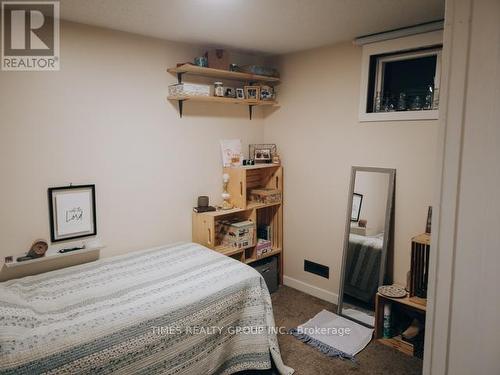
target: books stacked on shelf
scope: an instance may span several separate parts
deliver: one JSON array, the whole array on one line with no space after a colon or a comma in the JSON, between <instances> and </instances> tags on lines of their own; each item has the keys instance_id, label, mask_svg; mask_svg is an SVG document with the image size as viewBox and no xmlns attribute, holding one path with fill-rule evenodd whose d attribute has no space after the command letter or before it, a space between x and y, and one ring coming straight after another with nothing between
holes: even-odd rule
<instances>
[{"instance_id":1,"label":"books stacked on shelf","mask_svg":"<svg viewBox=\"0 0 500 375\"><path fill-rule=\"evenodd\" d=\"M267 253L272 251L272 245L270 240L263 239L259 238L257 241L256 250L256 254L257 258L258 258Z\"/></svg>"},{"instance_id":2,"label":"books stacked on shelf","mask_svg":"<svg viewBox=\"0 0 500 375\"><path fill-rule=\"evenodd\" d=\"M278 189L263 188L258 189L250 189L250 201L267 204L273 203L277 203L281 202L281 193Z\"/></svg>"},{"instance_id":3,"label":"books stacked on shelf","mask_svg":"<svg viewBox=\"0 0 500 375\"><path fill-rule=\"evenodd\" d=\"M255 223L249 220L241 221L237 219L231 220L224 220L217 223L218 227L216 228L217 238L217 242L224 246L236 248L241 248L253 246L255 229Z\"/></svg>"},{"instance_id":4,"label":"books stacked on shelf","mask_svg":"<svg viewBox=\"0 0 500 375\"><path fill-rule=\"evenodd\" d=\"M272 227L269 225L260 225L257 230L257 236L260 240L261 239L272 241L272 235L273 235L272 231Z\"/></svg>"}]
</instances>

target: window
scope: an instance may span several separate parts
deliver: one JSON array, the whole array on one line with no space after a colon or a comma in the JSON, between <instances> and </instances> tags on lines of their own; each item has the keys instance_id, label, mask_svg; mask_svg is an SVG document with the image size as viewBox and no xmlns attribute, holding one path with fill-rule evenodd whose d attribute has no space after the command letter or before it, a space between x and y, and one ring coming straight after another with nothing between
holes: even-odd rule
<instances>
[{"instance_id":1,"label":"window","mask_svg":"<svg viewBox=\"0 0 500 375\"><path fill-rule=\"evenodd\" d=\"M397 38L371 42L362 45L361 77L360 84L359 117L360 122L423 120L435 120L439 118L439 98L441 58L443 35L442 29L433 31Z\"/></svg>"},{"instance_id":2,"label":"window","mask_svg":"<svg viewBox=\"0 0 500 375\"><path fill-rule=\"evenodd\" d=\"M441 47L432 49L370 56L369 89L366 113L437 110L439 105L439 77L441 53Z\"/></svg>"}]
</instances>

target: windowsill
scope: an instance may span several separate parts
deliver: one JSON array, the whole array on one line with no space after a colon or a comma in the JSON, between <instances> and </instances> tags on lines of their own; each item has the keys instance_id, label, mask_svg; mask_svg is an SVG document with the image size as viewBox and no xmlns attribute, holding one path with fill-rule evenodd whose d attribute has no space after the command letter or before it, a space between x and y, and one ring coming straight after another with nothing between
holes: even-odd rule
<instances>
[{"instance_id":1,"label":"windowsill","mask_svg":"<svg viewBox=\"0 0 500 375\"><path fill-rule=\"evenodd\" d=\"M439 110L421 110L417 111L391 112L365 113L359 113L359 122L374 122L397 121L427 120L435 120L439 119Z\"/></svg>"}]
</instances>

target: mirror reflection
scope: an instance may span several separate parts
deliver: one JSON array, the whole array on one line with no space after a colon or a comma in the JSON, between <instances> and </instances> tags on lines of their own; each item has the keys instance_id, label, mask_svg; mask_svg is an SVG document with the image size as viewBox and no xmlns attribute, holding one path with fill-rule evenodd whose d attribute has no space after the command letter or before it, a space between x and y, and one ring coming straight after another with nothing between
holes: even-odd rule
<instances>
[{"instance_id":1,"label":"mirror reflection","mask_svg":"<svg viewBox=\"0 0 500 375\"><path fill-rule=\"evenodd\" d=\"M345 237L341 288L339 297L339 314L368 326L374 327L375 303L375 297L379 285L384 285L388 243L391 221L392 198L394 187L394 170L390 169L353 167L349 205L350 211L347 216L346 233Z\"/></svg>"}]
</instances>

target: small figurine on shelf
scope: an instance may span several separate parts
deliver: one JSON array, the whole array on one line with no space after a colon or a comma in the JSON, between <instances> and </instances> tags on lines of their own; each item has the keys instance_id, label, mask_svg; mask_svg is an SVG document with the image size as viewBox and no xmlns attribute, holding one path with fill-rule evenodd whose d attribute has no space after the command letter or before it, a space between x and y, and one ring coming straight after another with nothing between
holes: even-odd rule
<instances>
[{"instance_id":1,"label":"small figurine on shelf","mask_svg":"<svg viewBox=\"0 0 500 375\"><path fill-rule=\"evenodd\" d=\"M223 210L228 210L233 208L233 206L229 201L230 197L231 197L228 191L227 190L229 180L229 176L226 172L223 175L223 191L222 196L223 200L222 207Z\"/></svg>"}]
</instances>

